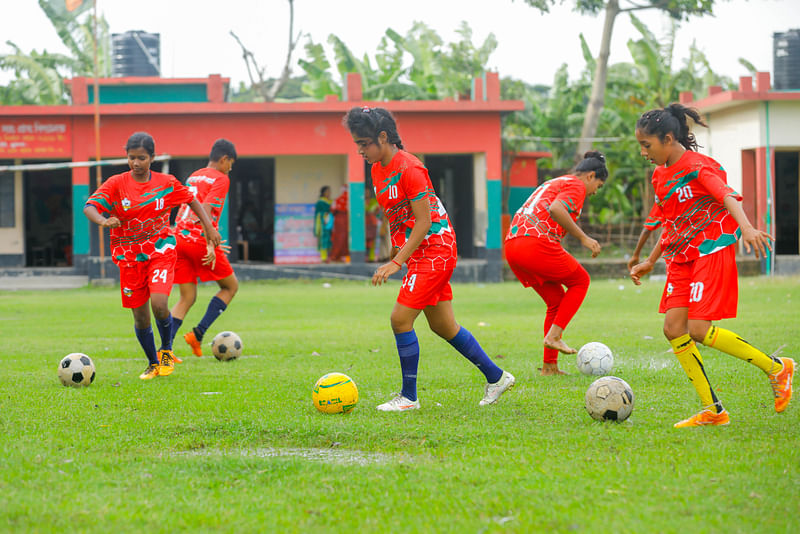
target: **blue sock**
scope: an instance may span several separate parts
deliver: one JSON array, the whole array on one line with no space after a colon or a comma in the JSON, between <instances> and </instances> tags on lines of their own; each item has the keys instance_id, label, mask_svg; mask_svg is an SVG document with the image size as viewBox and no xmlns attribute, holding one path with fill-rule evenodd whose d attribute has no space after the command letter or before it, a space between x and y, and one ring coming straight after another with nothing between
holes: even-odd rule
<instances>
[{"instance_id":1,"label":"blue sock","mask_svg":"<svg viewBox=\"0 0 800 534\"><path fill-rule=\"evenodd\" d=\"M467 329L462 326L457 335L448 341L451 345L476 366L485 376L489 383L494 383L498 381L502 375L503 371L498 367L494 363L488 356L474 337Z\"/></svg>"},{"instance_id":2,"label":"blue sock","mask_svg":"<svg viewBox=\"0 0 800 534\"><path fill-rule=\"evenodd\" d=\"M156 319L156 324L160 334L161 340L161 350L172 350L172 317L170 313L167 317L162 320Z\"/></svg>"},{"instance_id":3,"label":"blue sock","mask_svg":"<svg viewBox=\"0 0 800 534\"><path fill-rule=\"evenodd\" d=\"M412 401L417 401L417 390L416 386L419 357L420 352L418 340L413 328L410 332L395 334L397 348L400 360L402 375L402 389L401 394L408 399Z\"/></svg>"},{"instance_id":4,"label":"blue sock","mask_svg":"<svg viewBox=\"0 0 800 534\"><path fill-rule=\"evenodd\" d=\"M172 315L171 336L171 342L174 342L174 339L179 329L183 322L184 321L173 316Z\"/></svg>"},{"instance_id":5,"label":"blue sock","mask_svg":"<svg viewBox=\"0 0 800 534\"><path fill-rule=\"evenodd\" d=\"M159 365L152 327L149 327L145 329L141 329L135 328L136 336L146 355L150 364Z\"/></svg>"},{"instance_id":6,"label":"blue sock","mask_svg":"<svg viewBox=\"0 0 800 534\"><path fill-rule=\"evenodd\" d=\"M198 341L201 341L203 336L210 326L228 306L219 297L214 296L209 303L205 314L199 324L194 329L194 331Z\"/></svg>"}]
</instances>

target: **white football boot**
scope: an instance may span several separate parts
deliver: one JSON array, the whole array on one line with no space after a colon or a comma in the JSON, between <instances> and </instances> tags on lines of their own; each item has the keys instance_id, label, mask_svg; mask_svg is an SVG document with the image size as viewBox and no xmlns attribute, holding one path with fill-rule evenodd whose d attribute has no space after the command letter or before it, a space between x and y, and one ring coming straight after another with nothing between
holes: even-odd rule
<instances>
[{"instance_id":1,"label":"white football boot","mask_svg":"<svg viewBox=\"0 0 800 534\"><path fill-rule=\"evenodd\" d=\"M504 392L512 388L515 383L515 377L506 371L504 371L500 378L496 383L487 383L485 387L485 394L479 405L483 406L484 405L494 404Z\"/></svg>"},{"instance_id":2,"label":"white football boot","mask_svg":"<svg viewBox=\"0 0 800 534\"><path fill-rule=\"evenodd\" d=\"M401 394L397 393L396 396L387 402L377 406L377 410L386 412L393 411L398 411L415 410L420 408L420 404L419 400L412 401L408 399Z\"/></svg>"}]
</instances>

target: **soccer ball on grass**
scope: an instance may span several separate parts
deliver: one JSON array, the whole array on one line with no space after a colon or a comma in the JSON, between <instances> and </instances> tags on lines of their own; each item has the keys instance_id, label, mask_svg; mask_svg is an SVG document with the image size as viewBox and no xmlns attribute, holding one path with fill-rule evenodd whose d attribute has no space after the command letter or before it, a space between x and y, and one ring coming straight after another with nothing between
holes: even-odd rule
<instances>
[{"instance_id":1,"label":"soccer ball on grass","mask_svg":"<svg viewBox=\"0 0 800 534\"><path fill-rule=\"evenodd\" d=\"M349 376L336 372L323 375L315 384L312 393L312 401L314 405L319 411L330 414L339 413L348 413L354 408L358 401L358 390L355 384Z\"/></svg>"},{"instance_id":2,"label":"soccer ball on grass","mask_svg":"<svg viewBox=\"0 0 800 534\"><path fill-rule=\"evenodd\" d=\"M216 335L212 341L212 351L217 360L222 361L227 361L238 358L242 353L243 345L240 337L235 333L231 331L223 331Z\"/></svg>"},{"instance_id":3,"label":"soccer ball on grass","mask_svg":"<svg viewBox=\"0 0 800 534\"><path fill-rule=\"evenodd\" d=\"M587 411L594 419L602 421L607 420L622 421L628 418L633 410L634 402L634 395L629 385L622 379L612 376L606 376L595 380L589 387L585 395L585 406Z\"/></svg>"},{"instance_id":4,"label":"soccer ball on grass","mask_svg":"<svg viewBox=\"0 0 800 534\"><path fill-rule=\"evenodd\" d=\"M70 386L74 387L89 386L95 378L95 368L91 359L88 355L81 353L71 353L64 357L59 364L58 373L59 379L64 386Z\"/></svg>"},{"instance_id":5,"label":"soccer ball on grass","mask_svg":"<svg viewBox=\"0 0 800 534\"><path fill-rule=\"evenodd\" d=\"M598 342L590 342L581 347L577 354L576 362L579 370L586 375L593 375L597 376L606 375L612 370L614 362L614 358L610 349L602 343Z\"/></svg>"}]
</instances>

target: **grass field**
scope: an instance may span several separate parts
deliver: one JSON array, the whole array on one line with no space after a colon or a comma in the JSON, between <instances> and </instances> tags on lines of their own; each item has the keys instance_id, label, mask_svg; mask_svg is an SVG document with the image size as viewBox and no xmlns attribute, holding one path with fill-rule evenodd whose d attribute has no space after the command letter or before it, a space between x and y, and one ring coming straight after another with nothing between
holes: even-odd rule
<instances>
[{"instance_id":1,"label":"grass field","mask_svg":"<svg viewBox=\"0 0 800 534\"><path fill-rule=\"evenodd\" d=\"M698 399L661 334L661 316L655 312L662 282L647 281L640 289L623 280L597 280L564 339L576 346L594 340L606 342L616 354L615 375L627 380L636 394L634 414L624 424L593 422L583 408L583 395L593 378L578 374L572 357L561 357L567 377L538 377L543 303L518 284L454 285L456 316L500 365L517 376L517 386L493 406L479 407L484 377L419 319L416 327L422 349L419 383L422 410L401 414L377 412L374 407L400 388L400 372L388 318L399 283L375 289L365 283L330 281L247 283L209 333L232 329L243 337L246 356L228 363L190 356L182 339L176 348L185 361L172 375L143 383L137 377L147 364L134 336L130 312L120 307L118 289L96 288L50 292L0 292L0 445L0 530L12 532L305 532L326 527L331 532L797 532L800 507L800 397L783 414L775 414L768 380L757 368L708 348L703 350L708 375L732 417L728 427L673 430L672 424L699 409ZM784 353L800 361L800 278L742 278L739 317L721 323L769 352L786 343ZM319 414L310 403L315 379L332 370L349 374L359 386L360 402L350 415ZM90 388L62 388L55 373L60 358L73 350L88 353L97 365L97 379ZM197 304L186 320L187 327L199 320L214 288L202 285Z\"/></svg>"}]
</instances>

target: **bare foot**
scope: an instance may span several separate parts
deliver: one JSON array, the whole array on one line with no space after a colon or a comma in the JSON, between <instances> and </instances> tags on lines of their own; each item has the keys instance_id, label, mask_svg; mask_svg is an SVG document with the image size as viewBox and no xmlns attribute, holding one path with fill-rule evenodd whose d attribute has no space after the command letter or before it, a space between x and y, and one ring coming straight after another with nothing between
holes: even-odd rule
<instances>
[{"instance_id":1,"label":"bare foot","mask_svg":"<svg viewBox=\"0 0 800 534\"><path fill-rule=\"evenodd\" d=\"M544 346L550 349L557 350L562 353L567 354L576 354L577 350L570 347L561 339L556 340L545 338L544 341Z\"/></svg>"},{"instance_id":2,"label":"bare foot","mask_svg":"<svg viewBox=\"0 0 800 534\"><path fill-rule=\"evenodd\" d=\"M541 376L564 375L568 374L558 369L557 363L543 363L543 367L539 369Z\"/></svg>"}]
</instances>

